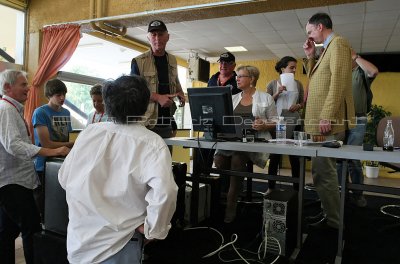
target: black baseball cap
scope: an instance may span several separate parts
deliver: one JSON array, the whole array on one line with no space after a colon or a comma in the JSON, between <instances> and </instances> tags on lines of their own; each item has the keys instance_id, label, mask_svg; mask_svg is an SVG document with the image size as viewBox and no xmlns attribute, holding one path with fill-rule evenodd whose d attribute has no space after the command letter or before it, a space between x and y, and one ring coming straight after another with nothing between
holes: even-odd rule
<instances>
[{"instance_id":1,"label":"black baseball cap","mask_svg":"<svg viewBox=\"0 0 400 264\"><path fill-rule=\"evenodd\" d=\"M232 53L228 52L223 53L221 54L219 60L218 58L218 62L222 61L227 62L235 62L235 57Z\"/></svg>"},{"instance_id":2,"label":"black baseball cap","mask_svg":"<svg viewBox=\"0 0 400 264\"><path fill-rule=\"evenodd\" d=\"M150 22L148 26L148 32L157 31L167 31L167 28L164 22L160 20L154 20Z\"/></svg>"}]
</instances>

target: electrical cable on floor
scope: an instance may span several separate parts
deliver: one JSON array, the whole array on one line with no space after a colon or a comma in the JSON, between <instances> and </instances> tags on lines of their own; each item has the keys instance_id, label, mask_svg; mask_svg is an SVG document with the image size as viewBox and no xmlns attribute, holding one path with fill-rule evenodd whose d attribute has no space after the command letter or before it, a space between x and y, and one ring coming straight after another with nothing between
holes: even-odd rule
<instances>
[{"instance_id":1,"label":"electrical cable on floor","mask_svg":"<svg viewBox=\"0 0 400 264\"><path fill-rule=\"evenodd\" d=\"M272 240L277 243L279 250L277 257L269 264L273 264L279 259L281 252L281 247L279 242L276 238L272 237L267 234L268 228L265 228L265 224L269 225L269 221L265 220L263 226L265 237L258 247L258 251L254 252L244 249L240 248L236 248L234 244L236 243L238 238L237 234L232 234L230 242L224 244L224 238L221 232L214 228L210 227L197 227L187 228L183 230L186 231L191 230L206 229L211 230L217 233L221 238L221 243L219 247L215 250L203 256L202 258L207 258L212 256L218 253L218 256L221 261L226 263L241 260L245 262L243 263L252 264L248 261L264 264L266 263L261 261L266 259L267 246L268 242ZM239 256L239 259L235 259L227 260L222 257L221 254L226 247L230 246L231 245L236 254ZM243 257L239 250L250 253L254 255L257 255L258 259L247 259ZM263 250L263 255L261 258L261 253ZM264 245L264 250L261 249Z\"/></svg>"},{"instance_id":2,"label":"electrical cable on floor","mask_svg":"<svg viewBox=\"0 0 400 264\"><path fill-rule=\"evenodd\" d=\"M274 264L279 258L279 257L281 254L281 246L278 240L274 237L269 235L268 232L270 229L270 221L271 220L267 219L266 214L267 214L265 208L264 209L263 216L263 220L262 229L264 232L264 238L260 245L258 252L258 256L260 259L260 249L261 249L263 244L265 244L264 247L264 253L262 259L265 259L267 250L268 248L268 240L271 240L276 242L278 246L278 252L277 257L269 264Z\"/></svg>"},{"instance_id":3,"label":"electrical cable on floor","mask_svg":"<svg viewBox=\"0 0 400 264\"><path fill-rule=\"evenodd\" d=\"M202 257L203 258L211 257L217 253L220 260L224 262L231 262L236 261L236 259L227 261L223 259L220 255L223 249L230 245L232 245L232 247L233 249L240 258L240 259L244 261L245 263L250 264L239 252L234 245L238 238L237 234L232 234L231 238L231 242L229 242L222 246L216 250Z\"/></svg>"}]
</instances>

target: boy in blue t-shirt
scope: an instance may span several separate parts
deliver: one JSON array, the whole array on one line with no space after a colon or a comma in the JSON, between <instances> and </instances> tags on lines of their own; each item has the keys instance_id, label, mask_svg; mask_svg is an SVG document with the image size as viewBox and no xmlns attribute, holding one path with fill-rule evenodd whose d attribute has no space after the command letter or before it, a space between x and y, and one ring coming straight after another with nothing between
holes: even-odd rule
<instances>
[{"instance_id":1,"label":"boy in blue t-shirt","mask_svg":"<svg viewBox=\"0 0 400 264\"><path fill-rule=\"evenodd\" d=\"M34 128L34 135L35 145L48 148L57 148L63 146L72 147L74 142L69 142L69 134L72 130L70 112L66 109L62 107L66 98L67 88L65 84L60 80L56 79L52 79L47 82L45 86L45 96L49 99L48 103L35 109L32 119L32 123ZM37 156L35 163L36 172L44 172L44 164L45 158L41 156Z\"/></svg>"},{"instance_id":2,"label":"boy in blue t-shirt","mask_svg":"<svg viewBox=\"0 0 400 264\"><path fill-rule=\"evenodd\" d=\"M60 80L56 79L52 79L47 82L45 86L45 96L49 99L48 103L35 109L32 118L32 122L34 129L34 135L35 145L47 148L56 148L64 146L72 148L74 142L69 142L69 134L72 130L70 112L66 109L62 107L66 98L67 88L65 84ZM40 192L43 194L44 191L43 186L45 157L37 155L35 162L35 168L42 184ZM43 215L43 196L38 195L42 197L37 197L40 211Z\"/></svg>"}]
</instances>

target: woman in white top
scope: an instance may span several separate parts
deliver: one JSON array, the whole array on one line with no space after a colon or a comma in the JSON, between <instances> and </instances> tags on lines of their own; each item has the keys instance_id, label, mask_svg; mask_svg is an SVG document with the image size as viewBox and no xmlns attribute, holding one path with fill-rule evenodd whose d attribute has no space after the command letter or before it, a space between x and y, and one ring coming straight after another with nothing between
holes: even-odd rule
<instances>
[{"instance_id":1,"label":"woman in white top","mask_svg":"<svg viewBox=\"0 0 400 264\"><path fill-rule=\"evenodd\" d=\"M277 107L277 111L280 116L284 116L287 125L286 134L287 138L292 138L294 129L301 130L300 117L301 116L300 112L303 107L304 97L304 90L302 84L298 81L293 79L295 77L292 77L293 81L290 88L282 85L281 78L271 81L267 86L267 91L274 99ZM297 61L294 57L286 56L277 62L275 68L278 73L283 77L282 75L294 75L296 70ZM280 154L271 154L268 170L268 174L273 175L277 175L281 156ZM298 157L290 155L289 158L291 165L292 177L299 178L300 162ZM268 180L268 193L275 189L275 181ZM298 190L298 184L294 184L294 189Z\"/></svg>"},{"instance_id":2,"label":"woman in white top","mask_svg":"<svg viewBox=\"0 0 400 264\"><path fill-rule=\"evenodd\" d=\"M105 112L103 100L102 95L102 85L100 84L96 84L91 88L90 93L91 99L92 97L93 106L95 110L89 114L87 121L87 125L95 123L104 122L108 121L108 117Z\"/></svg>"},{"instance_id":3,"label":"woman in white top","mask_svg":"<svg viewBox=\"0 0 400 264\"><path fill-rule=\"evenodd\" d=\"M277 113L273 97L266 93L256 90L256 84L259 77L259 71L256 67L250 66L240 66L237 70L237 87L243 91L232 96L234 114L240 116L251 116L255 118L252 127L256 132L258 136L266 139L270 139L271 135L269 131L274 130L276 124L271 120L276 118ZM227 169L241 171L246 171L246 164L250 160L259 167L264 168L268 157L268 153L258 153L235 151L217 150L214 158L215 166L219 169ZM230 184L227 196L227 204L224 222L229 223L234 220L236 213L236 204L238 196L242 186L243 177L230 176Z\"/></svg>"}]
</instances>

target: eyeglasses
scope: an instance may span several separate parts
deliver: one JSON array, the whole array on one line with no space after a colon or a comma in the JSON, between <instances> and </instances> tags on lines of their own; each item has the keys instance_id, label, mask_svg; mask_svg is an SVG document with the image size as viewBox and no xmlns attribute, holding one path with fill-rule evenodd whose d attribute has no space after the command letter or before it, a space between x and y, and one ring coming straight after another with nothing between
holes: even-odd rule
<instances>
[{"instance_id":1,"label":"eyeglasses","mask_svg":"<svg viewBox=\"0 0 400 264\"><path fill-rule=\"evenodd\" d=\"M237 75L236 77L237 79L245 77L251 77L248 75Z\"/></svg>"}]
</instances>

